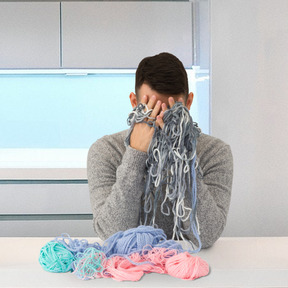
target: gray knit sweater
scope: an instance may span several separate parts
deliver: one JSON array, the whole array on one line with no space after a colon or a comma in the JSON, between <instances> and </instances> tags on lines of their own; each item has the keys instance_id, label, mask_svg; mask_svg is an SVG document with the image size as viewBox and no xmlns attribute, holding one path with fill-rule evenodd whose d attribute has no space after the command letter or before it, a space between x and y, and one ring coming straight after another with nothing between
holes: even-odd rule
<instances>
[{"instance_id":1,"label":"gray knit sweater","mask_svg":"<svg viewBox=\"0 0 288 288\"><path fill-rule=\"evenodd\" d=\"M139 213L142 206L141 200L141 196L145 188L145 164L147 157L147 153L136 150L129 146L125 148L124 141L128 133L128 129L115 134L105 136L95 142L89 149L87 163L87 172L91 203L93 214L93 221L94 229L98 237L104 240L116 232L126 230L138 226L139 222ZM197 214L200 230L200 237L203 249L211 246L220 236L225 226L230 203L233 173L233 161L230 146L219 139L202 133L198 139L196 148L198 165L197 178ZM172 237L173 227L173 215L165 216L157 212L155 221L159 228L162 228L167 235L168 239ZM187 236L197 244L192 234ZM189 221L184 226L188 227Z\"/></svg>"}]
</instances>

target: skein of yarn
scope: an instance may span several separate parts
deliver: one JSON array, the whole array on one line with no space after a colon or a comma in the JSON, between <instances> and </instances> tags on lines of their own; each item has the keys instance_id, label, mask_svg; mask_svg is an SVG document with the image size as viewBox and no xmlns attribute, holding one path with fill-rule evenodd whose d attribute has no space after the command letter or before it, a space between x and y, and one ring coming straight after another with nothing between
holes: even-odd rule
<instances>
[{"instance_id":1,"label":"skein of yarn","mask_svg":"<svg viewBox=\"0 0 288 288\"><path fill-rule=\"evenodd\" d=\"M209 273L209 265L203 260L200 257L191 255L187 252L183 252L185 253L180 253L171 257L171 258L167 259L166 264L167 273L170 275L174 277L183 279L188 280L193 280L200 277L205 276Z\"/></svg>"},{"instance_id":2,"label":"skein of yarn","mask_svg":"<svg viewBox=\"0 0 288 288\"><path fill-rule=\"evenodd\" d=\"M103 243L102 250L106 255L108 257L114 256L116 255L125 257L130 254L134 252L141 252L144 248L155 247L163 247L182 250L182 246L174 240L167 240L167 237L162 229L157 229L150 226L146 226L142 225L125 231L120 231L114 234L110 237Z\"/></svg>"},{"instance_id":3,"label":"skein of yarn","mask_svg":"<svg viewBox=\"0 0 288 288\"><path fill-rule=\"evenodd\" d=\"M43 269L49 272L60 273L71 271L72 269L71 265L75 259L74 255L70 251L66 249L66 247L59 243L51 241L46 244L40 251L39 262Z\"/></svg>"}]
</instances>

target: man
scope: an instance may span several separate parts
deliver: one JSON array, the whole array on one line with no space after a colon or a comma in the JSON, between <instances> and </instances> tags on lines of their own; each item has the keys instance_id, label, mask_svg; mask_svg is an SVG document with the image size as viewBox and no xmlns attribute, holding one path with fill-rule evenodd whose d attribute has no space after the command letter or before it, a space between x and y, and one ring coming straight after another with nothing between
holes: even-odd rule
<instances>
[{"instance_id":1,"label":"man","mask_svg":"<svg viewBox=\"0 0 288 288\"><path fill-rule=\"evenodd\" d=\"M89 149L87 165L88 180L93 217L93 225L98 237L105 239L115 233L139 226L139 214L143 207L141 197L145 188L145 180L147 151L155 129L145 123L136 123L130 137L130 145L126 147L124 142L128 134L128 130L122 131L115 134L103 137L95 142ZM198 164L197 171L197 218L199 223L200 237L203 248L210 247L220 236L225 226L230 203L233 173L233 161L230 146L219 139L202 133L197 140L197 160ZM193 93L188 91L188 83L187 74L181 61L173 55L168 53L162 53L151 57L146 57L140 63L136 72L135 94L130 93L130 101L133 108L137 106L140 102L146 104L152 111L150 117L155 118L155 124L161 128L165 125L163 118L164 112L174 105L176 101L181 101L189 110L193 101ZM168 239L172 237L173 227L173 215L167 216L157 213L155 222L167 235ZM195 239L191 232L187 237L195 243ZM184 226L187 230L188 221Z\"/></svg>"}]
</instances>

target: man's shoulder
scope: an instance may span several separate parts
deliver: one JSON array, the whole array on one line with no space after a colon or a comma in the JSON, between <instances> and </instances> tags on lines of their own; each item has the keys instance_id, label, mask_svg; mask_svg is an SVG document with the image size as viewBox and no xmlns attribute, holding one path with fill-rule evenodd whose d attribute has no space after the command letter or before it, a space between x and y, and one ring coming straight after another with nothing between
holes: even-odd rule
<instances>
[{"instance_id":1,"label":"man's shoulder","mask_svg":"<svg viewBox=\"0 0 288 288\"><path fill-rule=\"evenodd\" d=\"M197 143L197 149L196 149L200 172L204 176L212 166L214 172L224 171L226 173L233 173L233 157L230 145L226 143L222 140L216 137L205 134L202 133L199 137Z\"/></svg>"},{"instance_id":2,"label":"man's shoulder","mask_svg":"<svg viewBox=\"0 0 288 288\"><path fill-rule=\"evenodd\" d=\"M107 142L105 143L113 142L117 142L115 143L122 142L120 143L124 142L124 141L128 134L129 129L124 130L120 131L119 132L107 135L105 135L97 140L96 142Z\"/></svg>"},{"instance_id":3,"label":"man's shoulder","mask_svg":"<svg viewBox=\"0 0 288 288\"><path fill-rule=\"evenodd\" d=\"M203 133L201 133L198 139L198 144L201 146L215 146L215 145L219 147L229 145L222 140L216 137Z\"/></svg>"},{"instance_id":4,"label":"man's shoulder","mask_svg":"<svg viewBox=\"0 0 288 288\"><path fill-rule=\"evenodd\" d=\"M197 144L197 154L198 156L202 156L204 154L214 155L219 151L223 149L228 150L230 150L230 145L218 138L204 133L201 133L198 139Z\"/></svg>"},{"instance_id":5,"label":"man's shoulder","mask_svg":"<svg viewBox=\"0 0 288 288\"><path fill-rule=\"evenodd\" d=\"M128 134L128 129L127 129L119 132L108 135L105 135L100 138L94 142L91 146L89 150L98 150L96 151L102 150L107 152L107 149L112 150L116 150L124 153L125 149L125 146L124 141L126 138Z\"/></svg>"}]
</instances>

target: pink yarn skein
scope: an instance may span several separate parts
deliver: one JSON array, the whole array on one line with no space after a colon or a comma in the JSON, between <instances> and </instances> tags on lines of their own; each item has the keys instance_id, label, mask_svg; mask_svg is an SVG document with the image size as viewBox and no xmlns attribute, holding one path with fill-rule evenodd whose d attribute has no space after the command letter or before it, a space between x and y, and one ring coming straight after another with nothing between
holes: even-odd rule
<instances>
[{"instance_id":1,"label":"pink yarn skein","mask_svg":"<svg viewBox=\"0 0 288 288\"><path fill-rule=\"evenodd\" d=\"M172 276L175 277L187 280L193 280L200 277L208 275L209 271L209 267L208 263L204 261L204 260L197 256L193 256L187 252L183 252L171 257L171 258L167 259L166 264L167 273Z\"/></svg>"}]
</instances>

